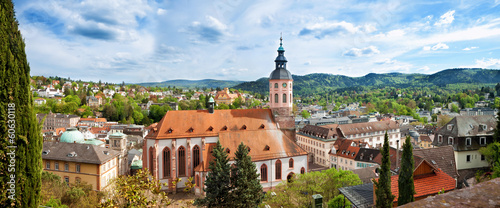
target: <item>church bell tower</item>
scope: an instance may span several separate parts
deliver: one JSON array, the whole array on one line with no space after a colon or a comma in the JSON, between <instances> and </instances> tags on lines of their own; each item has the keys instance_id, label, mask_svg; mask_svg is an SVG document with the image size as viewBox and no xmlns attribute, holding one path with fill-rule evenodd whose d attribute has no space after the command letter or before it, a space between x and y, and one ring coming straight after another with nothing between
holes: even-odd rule
<instances>
[{"instance_id":1,"label":"church bell tower","mask_svg":"<svg viewBox=\"0 0 500 208\"><path fill-rule=\"evenodd\" d=\"M280 46L277 51L278 55L275 60L275 68L270 75L269 80L269 97L270 107L272 111L275 116L291 116L293 107L293 81L292 74L286 69L287 61L284 55L285 50L284 50L281 36L280 41Z\"/></svg>"}]
</instances>

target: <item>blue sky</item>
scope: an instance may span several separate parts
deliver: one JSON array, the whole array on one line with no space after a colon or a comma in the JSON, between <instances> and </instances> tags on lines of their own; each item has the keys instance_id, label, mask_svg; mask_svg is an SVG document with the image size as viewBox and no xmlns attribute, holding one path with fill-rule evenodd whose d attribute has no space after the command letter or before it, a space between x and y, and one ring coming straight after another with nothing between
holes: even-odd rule
<instances>
[{"instance_id":1,"label":"blue sky","mask_svg":"<svg viewBox=\"0 0 500 208\"><path fill-rule=\"evenodd\" d=\"M274 68L274 62L281 32L289 69L293 74L326 73L357 77L370 73L400 72L405 73L432 73L449 68L463 67L500 68L500 0L480 0L418 1L410 0L362 1L348 0L324 1L284 0L262 1L224 0L220 1L162 0L151 1L139 0L14 0L16 14L24 38L32 75L58 76L84 80L137 83L142 82L156 82L174 79L216 79L249 81L268 76Z\"/></svg>"}]
</instances>

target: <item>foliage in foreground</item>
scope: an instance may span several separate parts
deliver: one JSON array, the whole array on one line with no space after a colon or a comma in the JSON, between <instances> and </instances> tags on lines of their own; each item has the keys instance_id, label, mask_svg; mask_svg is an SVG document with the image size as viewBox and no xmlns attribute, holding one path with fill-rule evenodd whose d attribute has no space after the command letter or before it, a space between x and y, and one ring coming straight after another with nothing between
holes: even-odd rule
<instances>
[{"instance_id":1,"label":"foliage in foreground","mask_svg":"<svg viewBox=\"0 0 500 208\"><path fill-rule=\"evenodd\" d=\"M164 207L169 205L173 202L167 196L166 192L161 190L162 186L168 186L168 183L162 183L151 176L148 170L139 169L135 175L124 176L120 176L114 180L114 190L111 194L110 198L104 203L100 207Z\"/></svg>"},{"instance_id":2,"label":"foliage in foreground","mask_svg":"<svg viewBox=\"0 0 500 208\"><path fill-rule=\"evenodd\" d=\"M303 174L296 174L291 182L284 181L271 192L267 192L264 202L272 207L309 207L312 202L312 195L317 194L321 194L323 197L324 206L326 206L327 202L339 195L338 188L352 186L362 184L362 183L358 176L350 171L338 170L332 168L319 172L311 172Z\"/></svg>"},{"instance_id":3,"label":"foliage in foreground","mask_svg":"<svg viewBox=\"0 0 500 208\"><path fill-rule=\"evenodd\" d=\"M329 208L334 208L347 207L351 207L352 204L351 203L348 199L345 199L344 195L340 194L333 198L327 203L328 207Z\"/></svg>"},{"instance_id":4,"label":"foliage in foreground","mask_svg":"<svg viewBox=\"0 0 500 208\"><path fill-rule=\"evenodd\" d=\"M494 178L500 177L500 142L495 142L490 144L486 147L481 148L479 151L482 155L484 155L489 164L493 171L493 173L491 176L492 180Z\"/></svg>"},{"instance_id":5,"label":"foliage in foreground","mask_svg":"<svg viewBox=\"0 0 500 208\"><path fill-rule=\"evenodd\" d=\"M61 180L59 176L49 172L43 171L42 174L42 181L41 204L46 206L53 207L86 207L91 208L99 206L100 202L105 193L96 191L92 190L92 185L85 183L79 183L67 184Z\"/></svg>"}]
</instances>

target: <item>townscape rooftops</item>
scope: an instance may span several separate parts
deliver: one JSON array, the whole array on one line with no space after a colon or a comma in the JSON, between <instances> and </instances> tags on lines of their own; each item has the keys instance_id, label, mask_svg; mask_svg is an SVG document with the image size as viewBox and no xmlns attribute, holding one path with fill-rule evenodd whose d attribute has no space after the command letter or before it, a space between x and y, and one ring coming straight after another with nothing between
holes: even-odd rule
<instances>
[{"instance_id":1,"label":"townscape rooftops","mask_svg":"<svg viewBox=\"0 0 500 208\"><path fill-rule=\"evenodd\" d=\"M433 196L420 200L400 206L401 207L424 207L428 208L441 207L500 207L500 178L496 178L488 181L477 184L471 187L466 188L452 191L442 194Z\"/></svg>"},{"instance_id":2,"label":"townscape rooftops","mask_svg":"<svg viewBox=\"0 0 500 208\"><path fill-rule=\"evenodd\" d=\"M97 164L102 164L118 156L119 152L117 151L93 145L87 144L72 143L54 142L44 142L43 147L42 154L42 158L48 160L56 160L63 161L84 163Z\"/></svg>"},{"instance_id":3,"label":"townscape rooftops","mask_svg":"<svg viewBox=\"0 0 500 208\"><path fill-rule=\"evenodd\" d=\"M436 167L441 169L444 172L453 178L458 178L458 173L456 170L456 163L454 154L454 150L452 146L448 145L449 146L444 146L436 148L420 149L414 149L413 154L423 158L431 163Z\"/></svg>"},{"instance_id":4,"label":"townscape rooftops","mask_svg":"<svg viewBox=\"0 0 500 208\"><path fill-rule=\"evenodd\" d=\"M385 131L391 129L399 129L399 125L394 121L390 120L390 121L367 122L363 123L342 124L338 127L345 138L348 135L353 135L357 134L373 132L378 131Z\"/></svg>"}]
</instances>

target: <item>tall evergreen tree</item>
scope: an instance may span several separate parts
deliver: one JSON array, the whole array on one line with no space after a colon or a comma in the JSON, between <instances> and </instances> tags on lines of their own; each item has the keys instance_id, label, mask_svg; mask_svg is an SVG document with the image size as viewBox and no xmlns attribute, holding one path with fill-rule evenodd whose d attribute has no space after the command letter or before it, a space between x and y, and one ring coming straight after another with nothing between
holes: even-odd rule
<instances>
[{"instance_id":1,"label":"tall evergreen tree","mask_svg":"<svg viewBox=\"0 0 500 208\"><path fill-rule=\"evenodd\" d=\"M401 169L399 174L398 185L399 194L398 199L398 205L402 205L411 202L415 201L414 194L416 193L415 191L413 175L414 167L414 160L412 150L413 148L410 140L410 136L407 136L405 142L403 146L403 150L401 164Z\"/></svg>"},{"instance_id":2,"label":"tall evergreen tree","mask_svg":"<svg viewBox=\"0 0 500 208\"><path fill-rule=\"evenodd\" d=\"M0 0L0 139L0 171L2 174L0 177L0 207L38 207L40 202L41 180L42 161L41 157L42 141L41 132L33 108L33 99L30 90L30 69L26 58L25 45L18 27L18 23L15 17L13 3L9 0Z\"/></svg>"},{"instance_id":3,"label":"tall evergreen tree","mask_svg":"<svg viewBox=\"0 0 500 208\"><path fill-rule=\"evenodd\" d=\"M231 194L232 202L231 207L250 208L257 207L262 201L264 196L262 192L262 186L260 185L259 176L255 164L251 160L251 158L248 154L248 147L242 143L241 143L235 153L235 161L234 165L231 170L231 182L232 190Z\"/></svg>"},{"instance_id":4,"label":"tall evergreen tree","mask_svg":"<svg viewBox=\"0 0 500 208\"><path fill-rule=\"evenodd\" d=\"M217 207L230 207L230 193L231 189L230 184L230 175L231 167L229 163L229 159L227 153L218 141L214 149L213 148L212 156L214 157L213 161L210 161L209 166L210 171L207 176L205 183L206 188L204 190L206 194L206 198L196 199L194 204L198 206Z\"/></svg>"},{"instance_id":5,"label":"tall evergreen tree","mask_svg":"<svg viewBox=\"0 0 500 208\"><path fill-rule=\"evenodd\" d=\"M500 106L498 107L499 111L497 114L497 125L494 131L494 135L493 136L494 142L496 142L500 141Z\"/></svg>"},{"instance_id":6,"label":"tall evergreen tree","mask_svg":"<svg viewBox=\"0 0 500 208\"><path fill-rule=\"evenodd\" d=\"M381 151L382 158L382 162L379 173L379 181L373 180L376 189L375 191L376 197L376 207L383 208L392 207L395 196L391 193L391 175L390 168L391 164L390 159L389 145L389 141L387 131L385 134L383 147Z\"/></svg>"}]
</instances>

